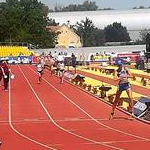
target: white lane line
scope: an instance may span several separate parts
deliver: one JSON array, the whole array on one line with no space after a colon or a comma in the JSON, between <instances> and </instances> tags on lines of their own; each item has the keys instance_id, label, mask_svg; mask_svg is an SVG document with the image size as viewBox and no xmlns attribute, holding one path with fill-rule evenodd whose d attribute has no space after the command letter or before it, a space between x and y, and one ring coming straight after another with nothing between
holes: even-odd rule
<instances>
[{"instance_id":1,"label":"white lane line","mask_svg":"<svg viewBox=\"0 0 150 150\"><path fill-rule=\"evenodd\" d=\"M40 104L50 120L52 121L52 123L60 129L68 133L81 139L83 139L90 142L101 145L107 147L118 150L125 150L125 149L109 145L106 144L102 142L97 141L87 138L75 133L71 132L57 124L51 116L46 108L39 97L38 96L34 89L33 88L31 84L25 75L20 66L18 66L20 70L28 84L35 96L37 100Z\"/></svg>"},{"instance_id":2,"label":"white lane line","mask_svg":"<svg viewBox=\"0 0 150 150\"><path fill-rule=\"evenodd\" d=\"M74 102L68 97L63 93L61 92L54 86L48 81L44 78L43 79L44 81L54 89L61 95L65 98L71 103L75 106L90 118L97 123L109 129L123 134L126 135L140 139L147 141L150 141L150 139L148 138L143 137L136 135L125 132L114 128L106 125L100 122L96 119L93 117L87 112L82 108ZM28 68L29 68L35 73L36 73L35 70L28 66Z\"/></svg>"},{"instance_id":3,"label":"white lane line","mask_svg":"<svg viewBox=\"0 0 150 150\"><path fill-rule=\"evenodd\" d=\"M28 140L29 141L30 141L36 144L37 145L39 145L48 149L53 150L58 150L60 149L53 148L49 146L47 146L47 145L40 142L36 140L25 135L21 133L16 129L15 128L12 123L12 114L11 105L12 101L11 94L11 81L10 83L11 79L9 82L9 124L12 130L20 136Z\"/></svg>"}]
</instances>

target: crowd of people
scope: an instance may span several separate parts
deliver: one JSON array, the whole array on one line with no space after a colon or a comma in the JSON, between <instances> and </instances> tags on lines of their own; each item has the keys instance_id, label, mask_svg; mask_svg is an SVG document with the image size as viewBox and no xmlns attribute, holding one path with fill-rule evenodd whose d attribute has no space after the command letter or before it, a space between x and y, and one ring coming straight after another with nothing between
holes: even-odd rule
<instances>
[{"instance_id":1,"label":"crowd of people","mask_svg":"<svg viewBox=\"0 0 150 150\"><path fill-rule=\"evenodd\" d=\"M38 76L38 82L36 83L40 84L42 80L42 77L45 69L49 71L50 73L50 75L54 75L54 74L58 76L60 79L60 83L63 83L64 75L65 71L65 67L64 60L58 61L60 60L53 59L55 58L51 55L41 55L38 60L37 68Z\"/></svg>"}]
</instances>

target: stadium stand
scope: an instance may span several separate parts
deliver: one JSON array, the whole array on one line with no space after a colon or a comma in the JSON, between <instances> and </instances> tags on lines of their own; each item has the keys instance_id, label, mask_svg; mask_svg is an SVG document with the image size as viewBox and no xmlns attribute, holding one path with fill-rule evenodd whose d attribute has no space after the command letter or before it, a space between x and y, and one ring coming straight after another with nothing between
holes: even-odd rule
<instances>
[{"instance_id":1,"label":"stadium stand","mask_svg":"<svg viewBox=\"0 0 150 150\"><path fill-rule=\"evenodd\" d=\"M14 56L18 56L22 55L25 56L29 56L34 55L34 52L30 50L26 47L20 46L0 46L0 57L5 57Z\"/></svg>"}]
</instances>

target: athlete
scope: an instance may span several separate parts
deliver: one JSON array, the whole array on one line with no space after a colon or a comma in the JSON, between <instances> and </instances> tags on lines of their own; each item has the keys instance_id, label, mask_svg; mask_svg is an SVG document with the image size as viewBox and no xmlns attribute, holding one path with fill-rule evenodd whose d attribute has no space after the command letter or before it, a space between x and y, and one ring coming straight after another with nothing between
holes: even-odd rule
<instances>
[{"instance_id":1,"label":"athlete","mask_svg":"<svg viewBox=\"0 0 150 150\"><path fill-rule=\"evenodd\" d=\"M38 82L36 83L40 84L42 79L43 73L43 69L44 67L41 63L40 61L37 65L37 69L38 77Z\"/></svg>"},{"instance_id":2,"label":"athlete","mask_svg":"<svg viewBox=\"0 0 150 150\"><path fill-rule=\"evenodd\" d=\"M117 81L118 81L117 91L116 94L114 102L112 106L112 109L109 119L112 119L114 115L114 112L116 107L119 102L121 93L124 91L126 91L127 94L129 98L129 105L128 110L131 114L132 116L133 108L133 103L132 90L130 84L128 80L128 78L132 78L132 76L129 70L126 69L124 65L120 62L118 62L118 68L115 72L114 80Z\"/></svg>"},{"instance_id":3,"label":"athlete","mask_svg":"<svg viewBox=\"0 0 150 150\"><path fill-rule=\"evenodd\" d=\"M63 61L59 61L61 62L58 62L57 67L57 72L58 70L57 74L59 78L60 76L60 83L62 84L64 79L65 67L65 66Z\"/></svg>"}]
</instances>

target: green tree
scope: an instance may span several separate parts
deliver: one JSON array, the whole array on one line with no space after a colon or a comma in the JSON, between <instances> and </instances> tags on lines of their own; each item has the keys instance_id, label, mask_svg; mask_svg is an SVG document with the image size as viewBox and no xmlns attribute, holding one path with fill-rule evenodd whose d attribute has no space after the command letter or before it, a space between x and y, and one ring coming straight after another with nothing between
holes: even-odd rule
<instances>
[{"instance_id":1,"label":"green tree","mask_svg":"<svg viewBox=\"0 0 150 150\"><path fill-rule=\"evenodd\" d=\"M78 21L76 25L77 31L76 29L77 34L81 37L83 44L84 47L89 46L90 46L91 39L90 39L92 31L93 33L94 26L93 22L89 19L86 17L85 21L83 20L81 20L80 24Z\"/></svg>"},{"instance_id":2,"label":"green tree","mask_svg":"<svg viewBox=\"0 0 150 150\"><path fill-rule=\"evenodd\" d=\"M14 37L16 32L20 25L20 19L18 19L19 17L19 12L20 12L17 6L18 5L17 0L12 0L14 1L7 0L7 4L5 3L1 3L0 14L1 18L0 25L1 29L0 27L0 32L1 32L3 36L0 37L1 42L2 41L6 41L4 40L8 41L10 38Z\"/></svg>"},{"instance_id":3,"label":"green tree","mask_svg":"<svg viewBox=\"0 0 150 150\"><path fill-rule=\"evenodd\" d=\"M91 11L98 10L98 6L97 6L95 1L91 1L87 0L82 3L84 4L75 5L77 4L71 4L65 7L59 6L61 5L56 5L55 8L56 13L57 12L61 12L61 11L65 12L72 11Z\"/></svg>"},{"instance_id":4,"label":"green tree","mask_svg":"<svg viewBox=\"0 0 150 150\"><path fill-rule=\"evenodd\" d=\"M150 33L150 30L145 29L139 32L140 34L141 41L144 43L146 43L146 38L148 33Z\"/></svg>"},{"instance_id":5,"label":"green tree","mask_svg":"<svg viewBox=\"0 0 150 150\"><path fill-rule=\"evenodd\" d=\"M109 25L104 29L106 38L106 42L126 42L130 41L130 37L128 32L127 31L126 27L123 27L121 24L121 23L114 22L112 25Z\"/></svg>"},{"instance_id":6,"label":"green tree","mask_svg":"<svg viewBox=\"0 0 150 150\"><path fill-rule=\"evenodd\" d=\"M98 46L103 45L105 40L104 36L104 32L101 30L97 28L96 29L92 21L93 20L91 20L88 18L86 18L84 22L84 20L81 20L80 24L78 21L77 24L75 26L76 30L74 31L81 37L82 41L84 47L93 46Z\"/></svg>"},{"instance_id":7,"label":"green tree","mask_svg":"<svg viewBox=\"0 0 150 150\"><path fill-rule=\"evenodd\" d=\"M48 7L46 6L42 3L37 0L6 0L6 2L0 3L0 15L1 19L0 24L0 33L2 33L2 37L0 34L0 41L8 41L11 39L12 42L26 42L39 45L41 47L45 47L45 45L48 47L54 47L56 41L55 34L48 31L47 32L47 28L46 28L49 23L48 15L49 11Z\"/></svg>"},{"instance_id":8,"label":"green tree","mask_svg":"<svg viewBox=\"0 0 150 150\"><path fill-rule=\"evenodd\" d=\"M56 26L60 24L56 22L54 18L53 20L52 18L48 20L48 26Z\"/></svg>"},{"instance_id":9,"label":"green tree","mask_svg":"<svg viewBox=\"0 0 150 150\"><path fill-rule=\"evenodd\" d=\"M98 29L99 28L94 28L92 33L91 36L91 46L103 46L105 42L105 35L104 30Z\"/></svg>"},{"instance_id":10,"label":"green tree","mask_svg":"<svg viewBox=\"0 0 150 150\"><path fill-rule=\"evenodd\" d=\"M87 0L83 2L83 8L87 11L91 11L99 9L98 8L98 6L97 6L95 1L91 1Z\"/></svg>"}]
</instances>

